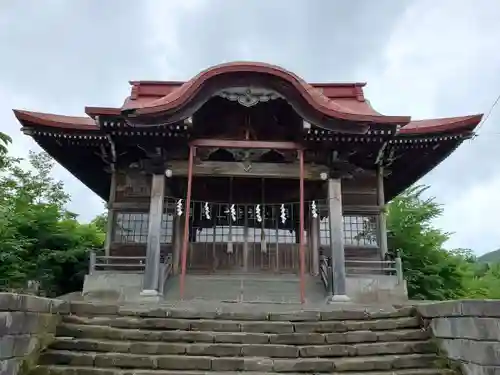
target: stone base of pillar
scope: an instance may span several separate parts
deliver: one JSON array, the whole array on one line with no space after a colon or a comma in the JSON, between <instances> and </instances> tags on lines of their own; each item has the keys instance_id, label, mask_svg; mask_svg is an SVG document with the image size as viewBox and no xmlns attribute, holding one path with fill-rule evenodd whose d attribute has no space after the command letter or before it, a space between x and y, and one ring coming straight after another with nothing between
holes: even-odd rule
<instances>
[{"instance_id":1,"label":"stone base of pillar","mask_svg":"<svg viewBox=\"0 0 500 375\"><path fill-rule=\"evenodd\" d=\"M138 302L143 303L158 303L162 301L163 297L157 290L142 290L140 293L140 297L138 298Z\"/></svg>"},{"instance_id":2,"label":"stone base of pillar","mask_svg":"<svg viewBox=\"0 0 500 375\"><path fill-rule=\"evenodd\" d=\"M333 296L329 296L327 300L327 303L330 304L341 302L349 302L352 300L346 295L331 295Z\"/></svg>"},{"instance_id":3,"label":"stone base of pillar","mask_svg":"<svg viewBox=\"0 0 500 375\"><path fill-rule=\"evenodd\" d=\"M160 296L159 292L156 290L142 290L140 293L141 296L146 297L155 297Z\"/></svg>"}]
</instances>

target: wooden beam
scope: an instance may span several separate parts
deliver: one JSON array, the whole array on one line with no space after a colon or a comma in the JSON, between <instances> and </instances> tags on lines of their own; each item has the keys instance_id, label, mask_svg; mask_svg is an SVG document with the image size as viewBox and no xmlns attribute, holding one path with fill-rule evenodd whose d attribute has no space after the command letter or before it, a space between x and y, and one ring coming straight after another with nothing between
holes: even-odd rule
<instances>
[{"instance_id":1,"label":"wooden beam","mask_svg":"<svg viewBox=\"0 0 500 375\"><path fill-rule=\"evenodd\" d=\"M299 165L295 164L277 163L253 163L247 164L240 162L226 162L204 161L193 165L193 175L197 176L226 177L230 176L235 177L268 178L295 179L299 179ZM304 165L304 178L307 180L321 180L320 176L322 172L328 172L328 167L319 165ZM168 166L172 171L172 176L187 176L188 168L188 163L185 161L171 161Z\"/></svg>"},{"instance_id":2,"label":"wooden beam","mask_svg":"<svg viewBox=\"0 0 500 375\"><path fill-rule=\"evenodd\" d=\"M116 202L112 203L111 207L113 210L120 211L141 212L145 212L146 214L149 210L150 204L150 202L138 202L128 201L126 202Z\"/></svg>"},{"instance_id":3,"label":"wooden beam","mask_svg":"<svg viewBox=\"0 0 500 375\"><path fill-rule=\"evenodd\" d=\"M266 141L244 141L230 140L208 139L197 139L190 142L190 146L201 147L207 147L230 148L255 149L268 149L291 150L296 150L303 149L303 146L301 144L294 142Z\"/></svg>"}]
</instances>

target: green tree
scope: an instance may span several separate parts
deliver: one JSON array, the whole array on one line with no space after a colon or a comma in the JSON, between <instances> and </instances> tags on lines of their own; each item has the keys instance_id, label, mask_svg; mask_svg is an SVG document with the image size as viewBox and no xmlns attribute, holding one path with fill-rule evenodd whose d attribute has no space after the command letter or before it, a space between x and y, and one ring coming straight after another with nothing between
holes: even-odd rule
<instances>
[{"instance_id":1,"label":"green tree","mask_svg":"<svg viewBox=\"0 0 500 375\"><path fill-rule=\"evenodd\" d=\"M96 216L91 222L91 224L92 224L102 232L105 233L107 225L108 217L107 213L103 213L101 214Z\"/></svg>"},{"instance_id":2,"label":"green tree","mask_svg":"<svg viewBox=\"0 0 500 375\"><path fill-rule=\"evenodd\" d=\"M25 287L28 281L35 280L39 282L43 292L48 295L58 295L81 289L83 277L86 271L89 250L93 248L101 248L105 236L95 224L80 224L75 215L64 208L70 199L64 190L62 182L54 180L51 175L54 164L51 158L45 153L30 153L28 159L29 169L23 165L23 160L6 157L5 162L0 174L0 287L4 289L20 289Z\"/></svg>"},{"instance_id":3,"label":"green tree","mask_svg":"<svg viewBox=\"0 0 500 375\"><path fill-rule=\"evenodd\" d=\"M8 146L12 141L12 140L7 134L0 132L0 168L2 168L3 167L5 163L5 159L7 155L8 150Z\"/></svg>"},{"instance_id":4,"label":"green tree","mask_svg":"<svg viewBox=\"0 0 500 375\"><path fill-rule=\"evenodd\" d=\"M485 264L485 263L476 262L469 264L467 277L465 281L466 294L467 298L480 299L500 299L500 263Z\"/></svg>"},{"instance_id":5,"label":"green tree","mask_svg":"<svg viewBox=\"0 0 500 375\"><path fill-rule=\"evenodd\" d=\"M459 298L466 295L466 278L470 269L467 260L471 261L470 252L458 251L445 251L444 244L449 238L450 234L435 227L432 222L442 214L443 208L432 198L424 198L423 194L428 187L422 186L416 186L408 190L393 200L388 206L387 224L389 233L388 238L389 250L393 253L398 252L402 258L405 278L407 281L409 298L414 299L441 300Z\"/></svg>"}]
</instances>

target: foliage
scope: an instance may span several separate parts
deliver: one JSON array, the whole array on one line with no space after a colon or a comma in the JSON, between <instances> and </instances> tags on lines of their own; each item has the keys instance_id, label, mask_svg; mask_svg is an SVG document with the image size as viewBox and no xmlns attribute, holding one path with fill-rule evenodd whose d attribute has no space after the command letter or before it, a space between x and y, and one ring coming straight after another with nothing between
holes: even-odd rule
<instances>
[{"instance_id":1,"label":"foliage","mask_svg":"<svg viewBox=\"0 0 500 375\"><path fill-rule=\"evenodd\" d=\"M52 159L45 153L36 154L31 152L27 160L16 159L5 156L3 166L0 170L0 289L24 289L30 280L36 280L40 285L42 292L47 295L58 295L81 289L83 277L86 271L89 248L101 248L104 238L102 230L92 223L84 224L77 222L76 215L64 209L70 198L64 191L62 182L54 180L50 175L54 166Z\"/></svg>"},{"instance_id":2,"label":"foliage","mask_svg":"<svg viewBox=\"0 0 500 375\"><path fill-rule=\"evenodd\" d=\"M107 214L103 213L95 217L91 222L92 226L93 225L103 233L107 232L106 231L107 222L108 218Z\"/></svg>"},{"instance_id":3,"label":"foliage","mask_svg":"<svg viewBox=\"0 0 500 375\"><path fill-rule=\"evenodd\" d=\"M464 258L461 254L444 250L444 244L449 238L449 234L433 226L431 222L442 214L442 207L431 198L424 199L422 196L427 187L417 186L408 190L393 200L388 207L387 223L389 232L388 243L391 251L398 251L402 259L404 268L404 274L408 284L409 297L413 299L420 299L439 300L457 298L463 296L465 288L463 284L464 272L462 265Z\"/></svg>"},{"instance_id":4,"label":"foliage","mask_svg":"<svg viewBox=\"0 0 500 375\"><path fill-rule=\"evenodd\" d=\"M490 265L480 264L473 265L475 266L470 268L470 277L467 279L466 284L467 297L472 298L477 298L500 299L500 263Z\"/></svg>"},{"instance_id":5,"label":"foliage","mask_svg":"<svg viewBox=\"0 0 500 375\"><path fill-rule=\"evenodd\" d=\"M0 169L4 166L7 153L8 150L7 147L12 141L12 139L7 135L1 132L0 133Z\"/></svg>"},{"instance_id":6,"label":"foliage","mask_svg":"<svg viewBox=\"0 0 500 375\"><path fill-rule=\"evenodd\" d=\"M404 274L407 281L409 297L413 299L438 300L461 298L500 298L500 265L488 266L478 262L477 259L469 249L463 249L445 250L445 243L451 235L435 227L432 222L443 213L442 207L432 198L423 198L427 186L415 186L394 199L388 206L387 224L389 233L388 238L389 250L391 254L399 253L403 262Z\"/></svg>"}]
</instances>

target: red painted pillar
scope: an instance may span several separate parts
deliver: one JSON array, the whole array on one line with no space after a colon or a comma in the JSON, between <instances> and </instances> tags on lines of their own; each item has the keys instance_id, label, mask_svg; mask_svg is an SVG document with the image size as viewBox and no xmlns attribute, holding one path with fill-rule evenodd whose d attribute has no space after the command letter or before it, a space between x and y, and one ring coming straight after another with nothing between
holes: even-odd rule
<instances>
[{"instance_id":1,"label":"red painted pillar","mask_svg":"<svg viewBox=\"0 0 500 375\"><path fill-rule=\"evenodd\" d=\"M180 288L180 298L183 299L184 295L184 289L185 279L187 260L187 254L189 239L189 227L190 207L191 199L193 163L195 148L194 146L190 146L188 166L188 175L187 194L185 204L185 219L184 227L182 248L181 257L181 265Z\"/></svg>"},{"instance_id":2,"label":"red painted pillar","mask_svg":"<svg viewBox=\"0 0 500 375\"><path fill-rule=\"evenodd\" d=\"M304 199L305 199L304 195L304 153L301 148L299 151L300 175L299 181L300 185L300 218L299 229L300 233L299 238L300 243L299 247L300 267L300 299L302 304L305 303L305 250L304 227L305 214Z\"/></svg>"}]
</instances>

